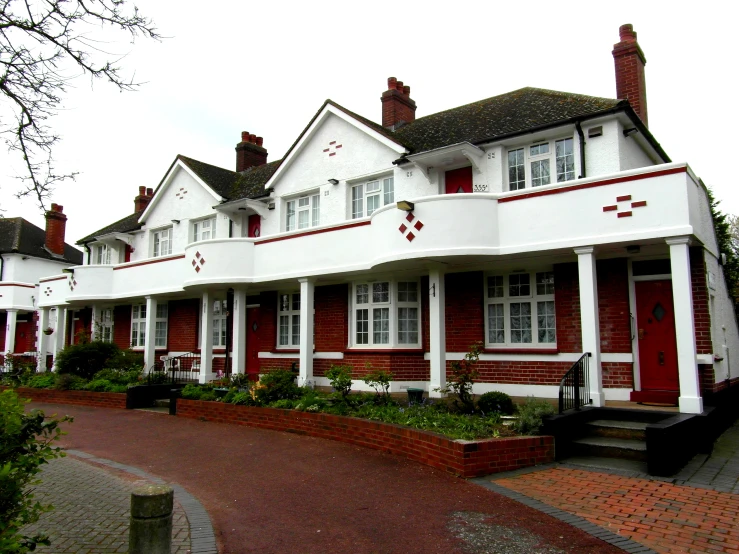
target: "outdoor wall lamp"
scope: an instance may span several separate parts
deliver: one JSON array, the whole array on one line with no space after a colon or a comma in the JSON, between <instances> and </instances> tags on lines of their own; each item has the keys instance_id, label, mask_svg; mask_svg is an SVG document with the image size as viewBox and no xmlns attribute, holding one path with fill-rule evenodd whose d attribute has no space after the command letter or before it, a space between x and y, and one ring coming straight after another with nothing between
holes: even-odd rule
<instances>
[{"instance_id":1,"label":"outdoor wall lamp","mask_svg":"<svg viewBox=\"0 0 739 554\"><path fill-rule=\"evenodd\" d=\"M402 200L398 201L396 205L398 209L409 212L414 210L414 204L413 202Z\"/></svg>"},{"instance_id":2,"label":"outdoor wall lamp","mask_svg":"<svg viewBox=\"0 0 739 554\"><path fill-rule=\"evenodd\" d=\"M174 224L179 224L180 222L181 221L177 219L173 219L170 221Z\"/></svg>"},{"instance_id":3,"label":"outdoor wall lamp","mask_svg":"<svg viewBox=\"0 0 739 554\"><path fill-rule=\"evenodd\" d=\"M632 254L636 254L640 253L640 246L638 245L630 245L626 247L626 249L627 253Z\"/></svg>"},{"instance_id":4,"label":"outdoor wall lamp","mask_svg":"<svg viewBox=\"0 0 739 554\"><path fill-rule=\"evenodd\" d=\"M339 184L339 180L335 179L331 178L333 179L328 179L328 182L333 185L337 185Z\"/></svg>"}]
</instances>

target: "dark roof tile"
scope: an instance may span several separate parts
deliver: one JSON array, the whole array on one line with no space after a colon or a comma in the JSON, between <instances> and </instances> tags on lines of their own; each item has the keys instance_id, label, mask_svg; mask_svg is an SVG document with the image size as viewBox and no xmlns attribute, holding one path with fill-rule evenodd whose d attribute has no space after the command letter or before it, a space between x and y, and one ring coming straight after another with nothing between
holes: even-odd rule
<instances>
[{"instance_id":1,"label":"dark roof tile","mask_svg":"<svg viewBox=\"0 0 739 554\"><path fill-rule=\"evenodd\" d=\"M202 180L216 192L227 200L234 200L242 198L258 198L265 195L264 185L280 165L281 160L276 161L248 169L241 173L228 170L180 155L177 157Z\"/></svg>"},{"instance_id":2,"label":"dark roof tile","mask_svg":"<svg viewBox=\"0 0 739 554\"><path fill-rule=\"evenodd\" d=\"M77 244L83 244L93 241L96 237L113 233L126 233L137 230L142 226L138 221L139 218L142 212L140 211L129 215L77 241Z\"/></svg>"},{"instance_id":3,"label":"dark roof tile","mask_svg":"<svg viewBox=\"0 0 739 554\"><path fill-rule=\"evenodd\" d=\"M0 253L16 253L44 259L67 262L71 264L82 264L83 254L71 245L65 243L64 258L53 255L46 249L45 244L46 237L45 230L38 227L22 218L1 218L0 223Z\"/></svg>"}]
</instances>

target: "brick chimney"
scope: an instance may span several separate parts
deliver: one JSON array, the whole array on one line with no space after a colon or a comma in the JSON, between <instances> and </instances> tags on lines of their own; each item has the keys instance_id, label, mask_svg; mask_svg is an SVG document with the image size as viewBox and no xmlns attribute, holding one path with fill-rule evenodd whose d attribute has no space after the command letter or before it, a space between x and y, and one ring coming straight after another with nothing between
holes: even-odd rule
<instances>
[{"instance_id":1,"label":"brick chimney","mask_svg":"<svg viewBox=\"0 0 739 554\"><path fill-rule=\"evenodd\" d=\"M65 232L67 217L63 212L63 206L52 203L51 208L45 215L46 220L45 243L46 248L54 254L64 256L65 240Z\"/></svg>"},{"instance_id":2,"label":"brick chimney","mask_svg":"<svg viewBox=\"0 0 739 554\"><path fill-rule=\"evenodd\" d=\"M403 123L409 123L415 120L416 103L410 98L410 87L404 85L402 81L398 81L395 77L388 77L388 90L382 93L381 99L382 105L382 126L392 130L396 129Z\"/></svg>"},{"instance_id":3,"label":"brick chimney","mask_svg":"<svg viewBox=\"0 0 739 554\"><path fill-rule=\"evenodd\" d=\"M637 34L630 23L619 27L620 42L615 45L612 53L614 58L617 94L618 99L626 99L643 122L648 125L645 71L646 59L637 41Z\"/></svg>"},{"instance_id":4,"label":"brick chimney","mask_svg":"<svg viewBox=\"0 0 739 554\"><path fill-rule=\"evenodd\" d=\"M139 186L139 194L135 197L134 201L135 205L135 212L139 212L144 210L147 207L153 196L153 188L147 188L143 186Z\"/></svg>"},{"instance_id":5,"label":"brick chimney","mask_svg":"<svg viewBox=\"0 0 739 554\"><path fill-rule=\"evenodd\" d=\"M263 146L263 138L247 132L242 132L241 137L241 142L236 145L236 171L241 172L253 167L261 166L267 163L268 152Z\"/></svg>"}]
</instances>

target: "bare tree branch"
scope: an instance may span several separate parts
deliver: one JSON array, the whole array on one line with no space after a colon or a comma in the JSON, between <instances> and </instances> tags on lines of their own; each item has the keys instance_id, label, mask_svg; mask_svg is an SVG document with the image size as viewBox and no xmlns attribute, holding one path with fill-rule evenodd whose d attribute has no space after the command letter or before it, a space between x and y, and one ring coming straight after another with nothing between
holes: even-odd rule
<instances>
[{"instance_id":1,"label":"bare tree branch","mask_svg":"<svg viewBox=\"0 0 739 554\"><path fill-rule=\"evenodd\" d=\"M70 66L93 78L107 81L122 91L136 90L141 84L124 76L119 64L122 57L113 55L98 46L106 42L92 35L111 29L127 33L133 42L140 37L157 40L162 39L152 21L141 15L136 7L126 0L0 0L0 99L0 135L11 153L15 153L23 162L25 173L17 178L22 182L17 197L32 196L42 211L56 183L75 178L76 173L59 174L55 173L53 151L60 138L48 125L48 120L59 111L68 83L81 74L69 74Z\"/></svg>"}]
</instances>

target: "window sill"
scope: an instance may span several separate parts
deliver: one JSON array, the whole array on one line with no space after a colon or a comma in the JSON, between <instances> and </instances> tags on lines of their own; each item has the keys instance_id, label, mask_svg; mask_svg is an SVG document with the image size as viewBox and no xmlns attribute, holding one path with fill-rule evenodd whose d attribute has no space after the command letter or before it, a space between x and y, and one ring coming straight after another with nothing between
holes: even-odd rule
<instances>
[{"instance_id":1,"label":"window sill","mask_svg":"<svg viewBox=\"0 0 739 554\"><path fill-rule=\"evenodd\" d=\"M269 352L274 353L300 353L300 349L298 348L276 348L278 349L273 349Z\"/></svg>"},{"instance_id":2,"label":"window sill","mask_svg":"<svg viewBox=\"0 0 739 554\"><path fill-rule=\"evenodd\" d=\"M487 347L482 351L487 354L533 354L554 355L559 354L559 349L555 347L556 348L512 348L508 347L502 348L491 348Z\"/></svg>"},{"instance_id":3,"label":"window sill","mask_svg":"<svg viewBox=\"0 0 739 554\"><path fill-rule=\"evenodd\" d=\"M343 351L344 354L360 353L367 354L425 354L424 348L368 348L353 347Z\"/></svg>"}]
</instances>

